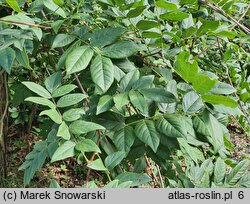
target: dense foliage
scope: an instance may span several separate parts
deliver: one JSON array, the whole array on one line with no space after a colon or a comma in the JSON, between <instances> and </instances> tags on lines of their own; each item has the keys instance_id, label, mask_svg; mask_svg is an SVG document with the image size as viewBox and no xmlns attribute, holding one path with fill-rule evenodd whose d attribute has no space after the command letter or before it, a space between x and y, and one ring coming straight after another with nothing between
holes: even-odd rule
<instances>
[{"instance_id":1,"label":"dense foliage","mask_svg":"<svg viewBox=\"0 0 250 204\"><path fill-rule=\"evenodd\" d=\"M37 171L46 163L59 162L68 158L74 158L80 167L85 168L86 187L104 186L111 187L157 186L162 187L250 187L249 158L237 162L230 157L233 147L227 127L228 123L237 123L248 135L250 131L249 110L250 102L250 39L248 1L226 0L140 0L100 0L96 1L86 0L31 0L1 0L0 37L0 74L8 73L9 103L9 113L16 125L24 127L27 134L34 129L39 138L19 169L24 171L24 186L28 185ZM99 171L103 177L102 183L95 181L90 171ZM58 186L54 180L51 186Z\"/></svg>"}]
</instances>

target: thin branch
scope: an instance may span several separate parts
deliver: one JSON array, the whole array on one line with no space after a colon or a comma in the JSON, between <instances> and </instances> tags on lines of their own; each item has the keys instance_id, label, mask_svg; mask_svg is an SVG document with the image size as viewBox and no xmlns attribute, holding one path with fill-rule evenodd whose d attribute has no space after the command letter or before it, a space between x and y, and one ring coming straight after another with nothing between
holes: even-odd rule
<instances>
[{"instance_id":1,"label":"thin branch","mask_svg":"<svg viewBox=\"0 0 250 204\"><path fill-rule=\"evenodd\" d=\"M89 168L86 176L86 180L85 184L87 187L90 178L90 174L92 169L90 168ZM95 157L97 154L96 150L92 155L89 161L88 160L88 164L94 161ZM101 138L101 130L97 130L97 133L99 137L97 142L97 146L99 146Z\"/></svg>"},{"instance_id":2,"label":"thin branch","mask_svg":"<svg viewBox=\"0 0 250 204\"><path fill-rule=\"evenodd\" d=\"M42 8L41 12L44 18L48 21L48 19L43 9Z\"/></svg>"},{"instance_id":3,"label":"thin branch","mask_svg":"<svg viewBox=\"0 0 250 204\"><path fill-rule=\"evenodd\" d=\"M82 93L86 95L87 96L86 101L88 105L90 101L89 101L87 92L85 91L76 73L74 73L74 78L75 78L80 89Z\"/></svg>"},{"instance_id":4,"label":"thin branch","mask_svg":"<svg viewBox=\"0 0 250 204\"><path fill-rule=\"evenodd\" d=\"M200 56L209 50L214 46L217 44L217 40L215 41L209 46L204 49L195 56L191 59L193 60L198 57Z\"/></svg>"},{"instance_id":5,"label":"thin branch","mask_svg":"<svg viewBox=\"0 0 250 204\"><path fill-rule=\"evenodd\" d=\"M238 103L241 111L242 111L247 122L250 127L250 122L249 115L246 111L244 107L242 105L240 101L240 99L238 95L234 92L234 96L238 99ZM234 87L230 76L228 68L226 68L227 75L229 82L232 87Z\"/></svg>"},{"instance_id":6,"label":"thin branch","mask_svg":"<svg viewBox=\"0 0 250 204\"><path fill-rule=\"evenodd\" d=\"M200 52L194 57L193 56L192 60L198 57L203 54L209 50L218 43L220 42L220 38L219 41L217 40L212 44L204 49ZM247 13L247 12L250 8L250 3L247 8L245 10L241 16L238 21L235 22L233 26L229 29L230 31L234 29L238 24L245 16Z\"/></svg>"},{"instance_id":7,"label":"thin branch","mask_svg":"<svg viewBox=\"0 0 250 204\"><path fill-rule=\"evenodd\" d=\"M50 27L44 26L37 24L28 23L24 22L20 22L12 20L8 20L0 19L0 22L2 22L14 24L26 25L27 26L36 27L47 30L53 29Z\"/></svg>"},{"instance_id":8,"label":"thin branch","mask_svg":"<svg viewBox=\"0 0 250 204\"><path fill-rule=\"evenodd\" d=\"M159 176L161 184L161 187L164 188L165 188L164 182L160 169L158 165L156 165Z\"/></svg>"},{"instance_id":9,"label":"thin branch","mask_svg":"<svg viewBox=\"0 0 250 204\"><path fill-rule=\"evenodd\" d=\"M213 10L221 14L225 17L229 19L234 22L235 26L237 25L238 26L244 31L248 34L250 34L250 29L249 29L245 26L239 23L240 22L236 20L225 12L225 11L209 2L204 3Z\"/></svg>"},{"instance_id":10,"label":"thin branch","mask_svg":"<svg viewBox=\"0 0 250 204\"><path fill-rule=\"evenodd\" d=\"M8 110L9 101L8 96L8 87L7 74L5 72L1 72L2 75L3 73L3 83L5 87L5 98L6 98L4 110L2 116L2 118L0 120L0 141L1 139L3 143L1 144L0 142L0 148L4 149L3 150L3 171L5 178L7 173L6 160L6 136L4 130L4 120L6 116L7 118Z\"/></svg>"},{"instance_id":11,"label":"thin branch","mask_svg":"<svg viewBox=\"0 0 250 204\"><path fill-rule=\"evenodd\" d=\"M234 95L237 99L240 109L243 113L244 117L245 117L248 124L250 125L249 115L242 105L240 101L240 99L238 95L236 95L238 94L234 92ZM226 70L227 77L231 86L234 87L234 86L231 79L228 68L225 66ZM217 39L218 47L221 54L222 55L223 55L221 46L220 45L220 41L221 40Z\"/></svg>"},{"instance_id":12,"label":"thin branch","mask_svg":"<svg viewBox=\"0 0 250 204\"><path fill-rule=\"evenodd\" d=\"M153 178L154 182L154 183L158 184L159 183L158 179L154 173L152 169L153 169L153 168L150 162L149 161L148 157L147 157L145 153L144 157L150 172Z\"/></svg>"},{"instance_id":13,"label":"thin branch","mask_svg":"<svg viewBox=\"0 0 250 204\"><path fill-rule=\"evenodd\" d=\"M248 4L248 6L243 13L239 19L238 19L237 23L235 23L230 29L231 30L232 30L238 25L236 24L238 23L245 17L247 13L250 8L250 4Z\"/></svg>"}]
</instances>

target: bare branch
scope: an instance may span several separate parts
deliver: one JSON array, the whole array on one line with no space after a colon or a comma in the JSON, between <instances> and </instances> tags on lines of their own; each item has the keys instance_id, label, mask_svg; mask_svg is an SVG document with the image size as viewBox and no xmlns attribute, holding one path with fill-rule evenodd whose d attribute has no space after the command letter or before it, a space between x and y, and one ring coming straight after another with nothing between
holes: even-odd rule
<instances>
[{"instance_id":1,"label":"bare branch","mask_svg":"<svg viewBox=\"0 0 250 204\"><path fill-rule=\"evenodd\" d=\"M44 26L37 24L28 23L15 21L13 20L8 20L0 19L0 22L2 22L14 24L27 25L25 26L37 27L45 30L49 30L53 28L45 26Z\"/></svg>"}]
</instances>

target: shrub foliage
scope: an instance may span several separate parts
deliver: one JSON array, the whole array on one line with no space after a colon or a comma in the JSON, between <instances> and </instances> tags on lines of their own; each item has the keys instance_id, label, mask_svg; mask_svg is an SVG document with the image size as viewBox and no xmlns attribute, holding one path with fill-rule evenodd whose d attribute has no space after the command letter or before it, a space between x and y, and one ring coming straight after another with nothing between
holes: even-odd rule
<instances>
[{"instance_id":1,"label":"shrub foliage","mask_svg":"<svg viewBox=\"0 0 250 204\"><path fill-rule=\"evenodd\" d=\"M74 158L80 167L88 169L85 187L107 186L106 187L158 186L163 187L250 187L250 175L247 171L249 163L247 158L239 162L231 159L232 144L227 126L233 119L247 134L249 130L249 114L248 110L250 97L249 78L250 41L249 20L244 18L249 13L247 1L236 1L216 0L206 1L184 0L139 0L99 0L95 1L85 0L66 1L61 0L9 1L0 1L1 14L0 23L0 71L8 73L8 81L10 104L9 111L16 124L24 124L28 132L33 128L38 132L39 141L35 143L32 151L26 157L19 170L24 170L24 185L28 185L35 174L46 163L59 162L68 158ZM103 177L103 184L95 183L94 178L90 176L91 171L99 171Z\"/></svg>"}]
</instances>

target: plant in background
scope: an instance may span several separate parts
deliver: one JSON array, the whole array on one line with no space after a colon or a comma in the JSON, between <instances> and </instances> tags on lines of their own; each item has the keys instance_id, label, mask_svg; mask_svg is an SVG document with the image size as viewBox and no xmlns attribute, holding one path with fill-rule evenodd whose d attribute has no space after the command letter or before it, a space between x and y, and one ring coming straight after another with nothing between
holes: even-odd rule
<instances>
[{"instance_id":1,"label":"plant in background","mask_svg":"<svg viewBox=\"0 0 250 204\"><path fill-rule=\"evenodd\" d=\"M38 169L46 162L56 162L73 157L80 167L87 167L85 187L97 187L90 171L98 171L102 173L104 180L99 186L112 187L154 186L167 187L249 187L249 175L246 171L249 164L248 160L243 160L237 165L227 162L232 148L229 131L227 125L231 115L247 131L250 125L248 119L249 91L248 60L249 38L247 27L233 18L243 19L249 7L246 2L224 1L214 1L207 4L200 4L196 1L125 1L121 0L107 1L36 1L30 2L4 1L2 4L13 9L13 14L0 18L0 60L0 65L9 75L11 84L14 78L19 82L9 87L15 90L11 103L13 107L23 104L32 111L28 123L33 124L37 112L40 119L44 118L49 119L46 130L41 133L40 141L36 143L19 170L24 170L24 185L28 185ZM227 174L225 161L233 169ZM28 93L27 97L19 96L21 90ZM58 183L54 180L50 187L59 187Z\"/></svg>"}]
</instances>

